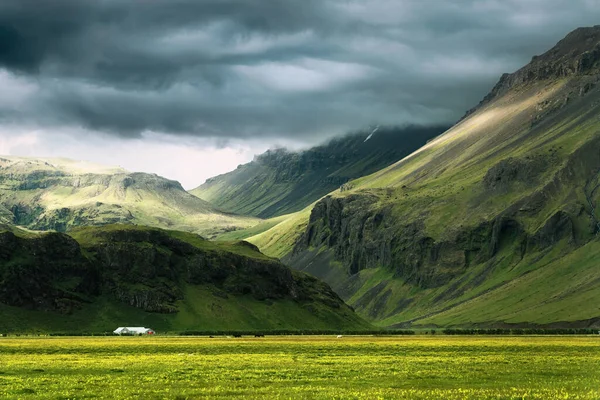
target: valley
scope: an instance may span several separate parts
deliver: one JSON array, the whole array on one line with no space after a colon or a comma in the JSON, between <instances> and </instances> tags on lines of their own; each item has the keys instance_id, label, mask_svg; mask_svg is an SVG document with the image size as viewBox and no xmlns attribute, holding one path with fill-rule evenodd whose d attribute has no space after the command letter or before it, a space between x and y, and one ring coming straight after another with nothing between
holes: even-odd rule
<instances>
[{"instance_id":1,"label":"valley","mask_svg":"<svg viewBox=\"0 0 600 400\"><path fill-rule=\"evenodd\" d=\"M240 166L234 171L210 179L202 185L189 192L225 211L268 219L296 212L301 210L330 192L339 188L351 180L377 171L406 156L446 130L445 126L422 127L409 125L405 127L376 127L364 132L351 133L303 151L294 152L283 149L270 150L255 157L254 161Z\"/></svg>"},{"instance_id":2,"label":"valley","mask_svg":"<svg viewBox=\"0 0 600 400\"><path fill-rule=\"evenodd\" d=\"M51 312L56 323L42 323L38 329L100 328L86 316L111 323L128 314L159 328L177 330L199 325L212 329L268 329L305 327L363 329L373 325L384 329L596 327L600 325L600 310L594 303L600 296L600 210L600 26L575 30L551 49L512 74L504 74L485 98L449 129L441 126L381 127L340 137L302 151L270 150L231 172L209 179L188 193L179 183L156 175L64 159L0 157L0 227L5 245L2 262L4 291L0 307L22 329L32 321L20 315L23 308L32 316ZM70 266L62 277L48 287L35 279L41 265L53 265L52 256ZM62 250L45 260L26 256L37 245L48 255L56 243ZM216 275L205 282L197 281L188 274L206 267ZM113 271L115 281L98 271ZM131 280L122 288L122 272ZM93 285L84 289L79 285L92 279ZM299 288L307 291L300 301ZM145 282L146 270L154 271Z\"/></svg>"},{"instance_id":3,"label":"valley","mask_svg":"<svg viewBox=\"0 0 600 400\"><path fill-rule=\"evenodd\" d=\"M598 172L600 168L600 92L596 86L600 79L600 27L578 29L516 73L504 75L487 97L451 129L395 164L354 181L271 228L247 239L267 254L280 258L293 267L310 273L328 282L359 314L383 327L449 326L579 326L598 325L600 310L589 301L599 296L597 257L600 247L598 240Z\"/></svg>"},{"instance_id":4,"label":"valley","mask_svg":"<svg viewBox=\"0 0 600 400\"><path fill-rule=\"evenodd\" d=\"M56 399L408 399L413 400L600 399L600 0L422 1L407 0L227 1L43 1L1 0L0 11L0 398L19 400Z\"/></svg>"}]
</instances>

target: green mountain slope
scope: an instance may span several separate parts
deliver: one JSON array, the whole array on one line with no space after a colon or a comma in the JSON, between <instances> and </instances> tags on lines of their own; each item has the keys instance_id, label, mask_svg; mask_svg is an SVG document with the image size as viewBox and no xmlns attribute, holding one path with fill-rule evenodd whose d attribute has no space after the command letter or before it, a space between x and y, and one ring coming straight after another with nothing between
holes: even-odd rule
<instances>
[{"instance_id":1,"label":"green mountain slope","mask_svg":"<svg viewBox=\"0 0 600 400\"><path fill-rule=\"evenodd\" d=\"M0 224L12 224L14 219L14 215L6 208L2 205L0 203Z\"/></svg>"},{"instance_id":2,"label":"green mountain slope","mask_svg":"<svg viewBox=\"0 0 600 400\"><path fill-rule=\"evenodd\" d=\"M364 329L370 326L361 319L325 284L307 275L292 271L277 261L264 256L253 246L245 242L214 243L190 233L124 225L111 225L103 227L87 227L74 229L71 234L51 233L23 236L7 231L0 233L0 311L2 315L2 331L110 331L122 325L147 325L161 331L197 330L302 329Z\"/></svg>"},{"instance_id":3,"label":"green mountain slope","mask_svg":"<svg viewBox=\"0 0 600 400\"><path fill-rule=\"evenodd\" d=\"M219 211L209 204L186 192L179 183L155 175L140 173L131 173L122 169L63 159L35 159L0 156L0 219L36 230L50 230L65 231L74 226L87 225L101 225L119 222L170 228L194 232L210 236L223 231L250 227L259 222L256 218L236 216Z\"/></svg>"},{"instance_id":4,"label":"green mountain slope","mask_svg":"<svg viewBox=\"0 0 600 400\"><path fill-rule=\"evenodd\" d=\"M544 55L534 57L531 63L513 74L505 74L487 97L457 125L406 158L378 172L348 183L350 190L334 192L311 208L250 239L268 254L282 256L288 264L324 279L362 315L384 326L450 326L522 324L561 325L599 324L600 309L593 299L599 298L600 274L596 256L600 250L599 234L600 166L600 27L577 29Z\"/></svg>"},{"instance_id":5,"label":"green mountain slope","mask_svg":"<svg viewBox=\"0 0 600 400\"><path fill-rule=\"evenodd\" d=\"M273 150L256 157L253 162L240 166L234 171L209 179L204 184L189 192L226 211L264 218L269 218L299 211L328 193L338 188L350 180L376 171L404 157L444 131L447 127L435 127L427 128L410 126L403 128L379 128L370 136L370 132L354 134L332 140L326 144L300 152L289 152L283 149Z\"/></svg>"}]
</instances>

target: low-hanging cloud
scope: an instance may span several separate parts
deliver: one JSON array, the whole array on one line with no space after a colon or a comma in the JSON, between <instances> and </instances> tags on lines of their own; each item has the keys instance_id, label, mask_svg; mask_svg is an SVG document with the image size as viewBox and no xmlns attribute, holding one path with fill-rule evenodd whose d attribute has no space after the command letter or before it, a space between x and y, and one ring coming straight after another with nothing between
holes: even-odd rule
<instances>
[{"instance_id":1,"label":"low-hanging cloud","mask_svg":"<svg viewBox=\"0 0 600 400\"><path fill-rule=\"evenodd\" d=\"M139 137L145 132L230 139L286 137L308 142L373 123L392 124L412 123L427 124L447 123L457 119L487 92L502 72L510 72L549 47L575 27L595 24L600 16L600 3L589 0L380 0L366 1L344 0L105 0L91 1L69 0L2 0L0 8L0 124L76 127L122 137Z\"/></svg>"}]
</instances>

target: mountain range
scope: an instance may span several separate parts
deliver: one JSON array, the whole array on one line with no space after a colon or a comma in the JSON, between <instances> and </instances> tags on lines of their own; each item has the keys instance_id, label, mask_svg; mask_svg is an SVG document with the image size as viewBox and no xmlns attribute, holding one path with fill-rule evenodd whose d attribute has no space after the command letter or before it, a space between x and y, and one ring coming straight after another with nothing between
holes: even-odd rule
<instances>
[{"instance_id":1,"label":"mountain range","mask_svg":"<svg viewBox=\"0 0 600 400\"><path fill-rule=\"evenodd\" d=\"M250 163L242 165L232 172L209 179L202 185L189 192L221 209L234 213L264 218L271 218L295 212L300 210L351 180L380 170L416 150L429 140L445 131L447 127L430 127L408 126L399 128L387 127L376 127L366 132L360 132L333 139L325 144L302 151L292 152L285 149L272 150L258 156Z\"/></svg>"},{"instance_id":2,"label":"mountain range","mask_svg":"<svg viewBox=\"0 0 600 400\"><path fill-rule=\"evenodd\" d=\"M127 313L166 329L188 329L201 325L230 328L238 322L245 327L274 327L366 328L370 323L387 328L487 327L587 327L600 325L600 268L600 211L600 26L577 29L515 73L503 74L487 96L452 127L383 127L355 133L304 151L271 150L229 173L210 179L188 194L179 183L160 177L71 161L1 157L0 162L0 228L4 245L0 247L0 304L16 325L24 326L34 318L20 319L20 311L53 313L61 323L44 325L44 329L68 326L83 315L110 315L111 324ZM92 330L99 327L85 319L83 325ZM9 289L19 282L26 286L16 292ZM222 322L227 315L236 315L236 321ZM214 243L194 234L220 239ZM211 308L217 298L226 301Z\"/></svg>"},{"instance_id":3,"label":"mountain range","mask_svg":"<svg viewBox=\"0 0 600 400\"><path fill-rule=\"evenodd\" d=\"M225 231L249 227L259 222L256 218L241 216L223 212L185 191L179 182L166 179L153 174L133 173L117 167L110 167L66 159L38 159L1 156L0 161L0 217L5 221L34 230L53 230L64 232L75 226L100 225L115 223L128 223L189 231L210 237Z\"/></svg>"},{"instance_id":4,"label":"mountain range","mask_svg":"<svg viewBox=\"0 0 600 400\"><path fill-rule=\"evenodd\" d=\"M546 53L533 58L529 64L514 73L503 75L491 92L456 125L409 156L373 174L351 181L311 206L286 218L270 229L248 239L267 254L280 257L290 266L324 279L363 316L381 326L393 327L464 326L587 326L599 323L600 273L598 262L600 255L598 202L600 195L600 27L576 29Z\"/></svg>"}]
</instances>

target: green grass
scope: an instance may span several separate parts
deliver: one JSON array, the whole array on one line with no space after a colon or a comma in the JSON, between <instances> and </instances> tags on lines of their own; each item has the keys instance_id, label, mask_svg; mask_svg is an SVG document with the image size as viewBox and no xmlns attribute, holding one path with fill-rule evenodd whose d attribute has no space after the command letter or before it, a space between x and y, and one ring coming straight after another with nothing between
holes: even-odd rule
<instances>
[{"instance_id":1,"label":"green grass","mask_svg":"<svg viewBox=\"0 0 600 400\"><path fill-rule=\"evenodd\" d=\"M29 230L26 228L20 227L8 224L0 224L0 232L11 232L14 234L19 237L26 238L30 238L38 236L43 233L36 231Z\"/></svg>"},{"instance_id":2,"label":"green grass","mask_svg":"<svg viewBox=\"0 0 600 400\"><path fill-rule=\"evenodd\" d=\"M250 296L231 296L223 297L223 291L209 285L203 286L184 285L184 300L177 302L179 313L171 314L150 313L105 297L98 297L78 310L68 315L51 312L36 311L0 304L0 314L2 318L0 333L11 332L37 334L60 332L110 332L118 326L148 326L163 332L237 330L327 330L338 329L343 331L348 330L373 329L371 325L348 310L330 309L316 303L301 304L292 300L263 301L257 300Z\"/></svg>"},{"instance_id":3,"label":"green grass","mask_svg":"<svg viewBox=\"0 0 600 400\"><path fill-rule=\"evenodd\" d=\"M84 283L79 274L52 281L52 290L71 294L78 300L68 313L36 311L25 307L13 307L0 303L0 332L46 333L57 332L99 332L112 331L116 326L147 325L164 332L220 330L353 330L374 328L334 296L325 285L301 273L287 271L283 265L257 251L255 247L245 242L212 242L192 233L129 225L109 225L101 227L80 227L69 233L80 245L82 253L96 268L105 271L120 263L132 273L130 277L120 275L114 270L99 278L88 278ZM170 306L174 313L145 312L143 307L136 308L115 294L113 279L120 279L120 289L150 297L171 296ZM127 246L127 253L139 255L142 265L119 259L119 255L110 256L113 264L108 265L97 261L107 243L114 247ZM194 281L186 275L206 259L210 260L207 268L223 268L226 274L215 278ZM13 264L31 266L30 253L13 253L2 270L9 270ZM91 279L102 287L101 294L77 290L78 285L90 283ZM286 286L278 281L268 286L266 273L279 273ZM262 297L253 295L251 291L237 288L245 285L264 288ZM43 240L61 236L56 233L39 234ZM272 294L280 284L287 295ZM160 269L144 277L147 267ZM174 250L188 255L172 257ZM199 250L188 248L182 244L187 243ZM43 260L38 268L47 268Z\"/></svg>"},{"instance_id":4,"label":"green grass","mask_svg":"<svg viewBox=\"0 0 600 400\"><path fill-rule=\"evenodd\" d=\"M574 250L564 240L546 253L533 253L516 263L514 256L515 248L507 248L498 255L499 262L480 284L473 286L472 281L487 268L485 264L474 266L462 276L438 288L424 290L405 283L398 279L389 279L391 273L384 269L370 269L361 271L362 284L355 294L346 301L362 316L374 321L377 326L388 326L416 319L412 324L414 328L432 326L446 327L501 326L507 324L528 325L567 324L600 317L600 307L595 300L600 298L600 287L596 284L600 279L600 270L596 267L600 254L600 241L596 240ZM380 295L391 289L391 295L383 305L375 298L366 306L359 306L362 295L383 280L388 280L388 284L380 290ZM400 311L394 311L394 307L402 300L411 300L410 306ZM455 294L440 301L438 297L451 290ZM371 306L378 304L377 318L373 318Z\"/></svg>"},{"instance_id":5,"label":"green grass","mask_svg":"<svg viewBox=\"0 0 600 400\"><path fill-rule=\"evenodd\" d=\"M298 239L305 231L313 204L296 213L289 215L286 219L269 229L261 233L246 239L251 243L255 244L263 253L269 256L280 258L288 254L293 248Z\"/></svg>"},{"instance_id":6,"label":"green grass","mask_svg":"<svg viewBox=\"0 0 600 400\"><path fill-rule=\"evenodd\" d=\"M249 238L260 234L272 228L282 222L288 219L291 215L282 215L284 216L274 217L264 221L252 227L245 229L237 230L230 232L228 232L218 235L215 239L219 241L230 241L241 240Z\"/></svg>"},{"instance_id":7,"label":"green grass","mask_svg":"<svg viewBox=\"0 0 600 400\"><path fill-rule=\"evenodd\" d=\"M600 395L600 353L596 351L597 338L587 337L347 337L306 337L227 338L128 337L90 338L0 338L0 391L6 399L107 398L149 398L190 399L194 398L351 399L395 398L404 399L597 399Z\"/></svg>"},{"instance_id":8,"label":"green grass","mask_svg":"<svg viewBox=\"0 0 600 400\"><path fill-rule=\"evenodd\" d=\"M235 170L211 179L204 184L189 192L223 210L245 215L267 218L297 212L352 179L372 173L396 161L425 143L428 139L440 134L446 127L434 127L424 128L411 126L403 128L383 127L367 142L363 142L369 132L356 133L335 139L325 144L299 152L271 151L257 157L253 162L240 166Z\"/></svg>"},{"instance_id":9,"label":"green grass","mask_svg":"<svg viewBox=\"0 0 600 400\"><path fill-rule=\"evenodd\" d=\"M515 324L522 323L545 324L560 322L572 322L600 317L600 305L597 301L600 297L600 272L597 267L600 254L600 241L594 241L564 256L561 245L532 265L524 265L527 269L519 271L520 275L510 280L506 279L505 284L448 310L420 321L419 324L436 324L445 326L454 325L458 326L493 321Z\"/></svg>"}]
</instances>

